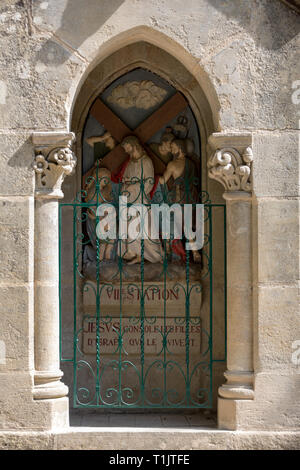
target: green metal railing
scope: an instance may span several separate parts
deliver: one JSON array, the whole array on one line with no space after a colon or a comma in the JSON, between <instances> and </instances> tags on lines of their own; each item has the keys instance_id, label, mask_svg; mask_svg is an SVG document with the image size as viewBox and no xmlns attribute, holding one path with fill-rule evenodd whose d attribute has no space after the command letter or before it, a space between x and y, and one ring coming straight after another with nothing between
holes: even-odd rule
<instances>
[{"instance_id":1,"label":"green metal railing","mask_svg":"<svg viewBox=\"0 0 300 470\"><path fill-rule=\"evenodd\" d=\"M212 406L213 394L213 363L226 361L226 213L224 204L212 204L206 191L197 195L197 200L191 201L191 192L184 180L175 183L180 186L181 198L178 202L178 191L170 190L165 186L151 199L145 191L146 178L134 178L133 184L138 184L140 188L137 198L129 203L139 202L150 208L152 203L181 204L204 204L205 232L200 264L193 262L193 253L186 249L185 260L177 259L171 249L173 238L152 242L161 244L161 263L155 263L156 279L148 280L154 265L145 260L145 241L140 239L140 263L130 267L124 259L125 254L122 240L105 242L113 244L112 260L101 260L102 240L92 234L87 225L92 219L95 228L98 223L97 207L106 201L112 204L118 213L119 196L125 193L122 183L114 183L108 200L100 188L104 178L99 177L97 169L96 175L89 178L89 184L95 187L92 197L82 190L73 203L61 203L59 208L60 310L60 361L73 363L73 407L122 408L174 408L208 408ZM216 313L224 316L225 340L223 358L214 358L213 343L214 298L213 285L214 276L213 263L213 217L217 210L221 211L224 223L224 311ZM69 306L64 300L62 289L63 283L62 272L64 237L69 230L68 244L72 235L73 251L73 357L63 357L63 321ZM95 255L93 275L85 270L85 247L92 247ZM63 210L72 210L72 234L69 227L65 227L63 238ZM85 350L84 337L87 326L91 330L88 337L96 348ZM166 294L172 295L175 300L171 306ZM130 308L126 303L131 298L137 298ZM149 352L151 340L155 343L156 350ZM84 300L86 295L94 301L85 305ZM117 296L111 308L107 300ZM178 330L181 334L180 339L172 338ZM195 342L199 341L199 350L192 349ZM201 302L208 306L202 315ZM110 270L110 279L105 273L108 266ZM180 349L171 348L179 342ZM107 341L114 345L108 350Z\"/></svg>"}]
</instances>

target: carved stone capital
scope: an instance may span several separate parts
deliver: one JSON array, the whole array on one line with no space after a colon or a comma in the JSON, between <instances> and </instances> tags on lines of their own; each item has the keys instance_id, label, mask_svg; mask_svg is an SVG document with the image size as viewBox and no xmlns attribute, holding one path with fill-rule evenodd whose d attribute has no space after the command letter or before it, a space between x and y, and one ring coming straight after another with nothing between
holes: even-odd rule
<instances>
[{"instance_id":1,"label":"carved stone capital","mask_svg":"<svg viewBox=\"0 0 300 470\"><path fill-rule=\"evenodd\" d=\"M252 150L251 147L247 147L242 155L234 148L225 148L216 150L214 154L210 158L208 162L209 173L209 177L216 180L222 184L227 191L251 191L251 165L253 158Z\"/></svg>"},{"instance_id":2,"label":"carved stone capital","mask_svg":"<svg viewBox=\"0 0 300 470\"><path fill-rule=\"evenodd\" d=\"M36 175L36 197L53 198L62 198L63 194L61 190L61 186L65 177L73 173L76 165L76 158L70 147L74 140L74 133L33 133L32 138L34 146L35 158L32 166Z\"/></svg>"},{"instance_id":3,"label":"carved stone capital","mask_svg":"<svg viewBox=\"0 0 300 470\"><path fill-rule=\"evenodd\" d=\"M226 191L243 191L250 192L252 187L251 180L251 175L253 155L250 143L251 139L249 134L243 134L239 135L231 134L213 134L209 140L211 155L208 161L208 174L210 178L214 179L222 184Z\"/></svg>"}]
</instances>

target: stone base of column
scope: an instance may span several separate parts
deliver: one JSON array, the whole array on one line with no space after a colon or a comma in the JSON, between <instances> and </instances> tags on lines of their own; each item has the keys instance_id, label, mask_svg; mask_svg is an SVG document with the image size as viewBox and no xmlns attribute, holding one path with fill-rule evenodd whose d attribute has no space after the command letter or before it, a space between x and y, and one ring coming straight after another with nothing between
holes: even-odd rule
<instances>
[{"instance_id":1,"label":"stone base of column","mask_svg":"<svg viewBox=\"0 0 300 470\"><path fill-rule=\"evenodd\" d=\"M69 400L66 396L61 398L51 399L35 400L36 407L39 411L40 415L43 419L43 424L42 429L46 431L62 430L69 427Z\"/></svg>"},{"instance_id":2,"label":"stone base of column","mask_svg":"<svg viewBox=\"0 0 300 470\"><path fill-rule=\"evenodd\" d=\"M232 430L243 429L247 428L247 422L245 422L247 414L243 411L245 407L248 408L248 404L251 404L254 397L253 383L254 377L252 372L243 371L227 371L224 373L227 383L221 386L218 391L219 395L218 400L218 425L219 429Z\"/></svg>"},{"instance_id":3,"label":"stone base of column","mask_svg":"<svg viewBox=\"0 0 300 470\"><path fill-rule=\"evenodd\" d=\"M35 400L52 399L60 398L67 396L68 392L68 387L60 381L60 380L63 375L62 371L59 370L55 372L51 371L36 371L34 375L34 385L33 396Z\"/></svg>"},{"instance_id":4,"label":"stone base of column","mask_svg":"<svg viewBox=\"0 0 300 470\"><path fill-rule=\"evenodd\" d=\"M0 429L5 431L9 430L24 431L28 430L33 431L49 431L69 427L69 399L66 397L50 399L33 399L34 383L34 379L32 371L8 371L6 372L0 372L0 402L2 405L0 416Z\"/></svg>"},{"instance_id":5,"label":"stone base of column","mask_svg":"<svg viewBox=\"0 0 300 470\"><path fill-rule=\"evenodd\" d=\"M42 419L42 428L45 430L52 430L65 428L69 426L69 401L67 397L68 391L68 387L64 384L60 380L63 375L63 371L57 370L59 371L35 371L34 376L33 398Z\"/></svg>"},{"instance_id":6,"label":"stone base of column","mask_svg":"<svg viewBox=\"0 0 300 470\"><path fill-rule=\"evenodd\" d=\"M218 400L218 428L222 430L229 430L233 431L238 430L249 430L251 427L251 425L249 426L248 418L251 413L251 405L253 405L253 400L244 400L227 399L219 397Z\"/></svg>"},{"instance_id":7,"label":"stone base of column","mask_svg":"<svg viewBox=\"0 0 300 470\"><path fill-rule=\"evenodd\" d=\"M227 381L227 383L221 386L218 391L220 397L228 399L249 400L254 399L253 381L254 379L253 372L229 371L225 371L224 375Z\"/></svg>"}]
</instances>

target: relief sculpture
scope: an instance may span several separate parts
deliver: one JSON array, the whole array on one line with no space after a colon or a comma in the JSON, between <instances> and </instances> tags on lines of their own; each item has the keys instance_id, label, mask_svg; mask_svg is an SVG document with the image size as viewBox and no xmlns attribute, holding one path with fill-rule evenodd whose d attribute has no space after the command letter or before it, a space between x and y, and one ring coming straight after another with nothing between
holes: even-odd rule
<instances>
[{"instance_id":1,"label":"relief sculpture","mask_svg":"<svg viewBox=\"0 0 300 470\"><path fill-rule=\"evenodd\" d=\"M100 197L97 203L117 202L116 195L118 191L113 191L113 186L119 185L119 195L125 195L129 204L144 204L148 205L146 221L148 225L148 231L150 235L151 207L151 202L160 201L169 203L190 204L198 202L197 171L196 159L193 140L187 137L188 131L187 119L183 116L179 116L175 125L166 127L159 142L153 142L149 144L149 148L152 153L150 156L136 135L125 136L120 145L125 152L127 157L115 172L111 172L108 168L103 168L101 160L97 161L85 184L86 201L90 203L96 192L96 181L99 180ZM129 238L116 243L112 240L100 241L99 261L108 260L113 260L120 256L128 265L141 263L141 240ZM152 263L163 263L163 240L154 240L150 238L143 241L143 260ZM85 259L94 262L96 258L95 231L95 213L90 208L87 212L87 231L91 241L92 248L87 245ZM184 262L186 258L183 241L169 238L166 242L166 248L170 261ZM109 151L115 149L117 143L109 132L105 132L102 136L94 136L87 138L87 144L93 145L99 142L103 142ZM153 154L162 161L165 169L161 175L155 174L152 158ZM192 251L192 260L196 263L201 262L201 255L195 247ZM137 231L141 228L137 225Z\"/></svg>"}]
</instances>

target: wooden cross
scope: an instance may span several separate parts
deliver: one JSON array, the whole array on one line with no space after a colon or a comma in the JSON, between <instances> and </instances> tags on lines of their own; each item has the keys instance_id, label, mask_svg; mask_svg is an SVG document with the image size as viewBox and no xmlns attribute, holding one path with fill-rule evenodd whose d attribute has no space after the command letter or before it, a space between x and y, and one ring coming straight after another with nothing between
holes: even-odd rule
<instances>
[{"instance_id":1,"label":"wooden cross","mask_svg":"<svg viewBox=\"0 0 300 470\"><path fill-rule=\"evenodd\" d=\"M111 172L116 171L119 166L123 163L128 156L120 144L126 136L133 135L137 137L142 145L153 160L154 169L156 174L162 174L164 170L165 165L153 151L147 146L146 142L160 129L189 105L181 93L178 92L165 103L134 130L129 129L120 118L97 97L90 111L91 115L108 131L117 142L116 147L109 152L105 156L101 161L101 166L107 167ZM94 165L83 177L83 183L91 175L95 167Z\"/></svg>"}]
</instances>

